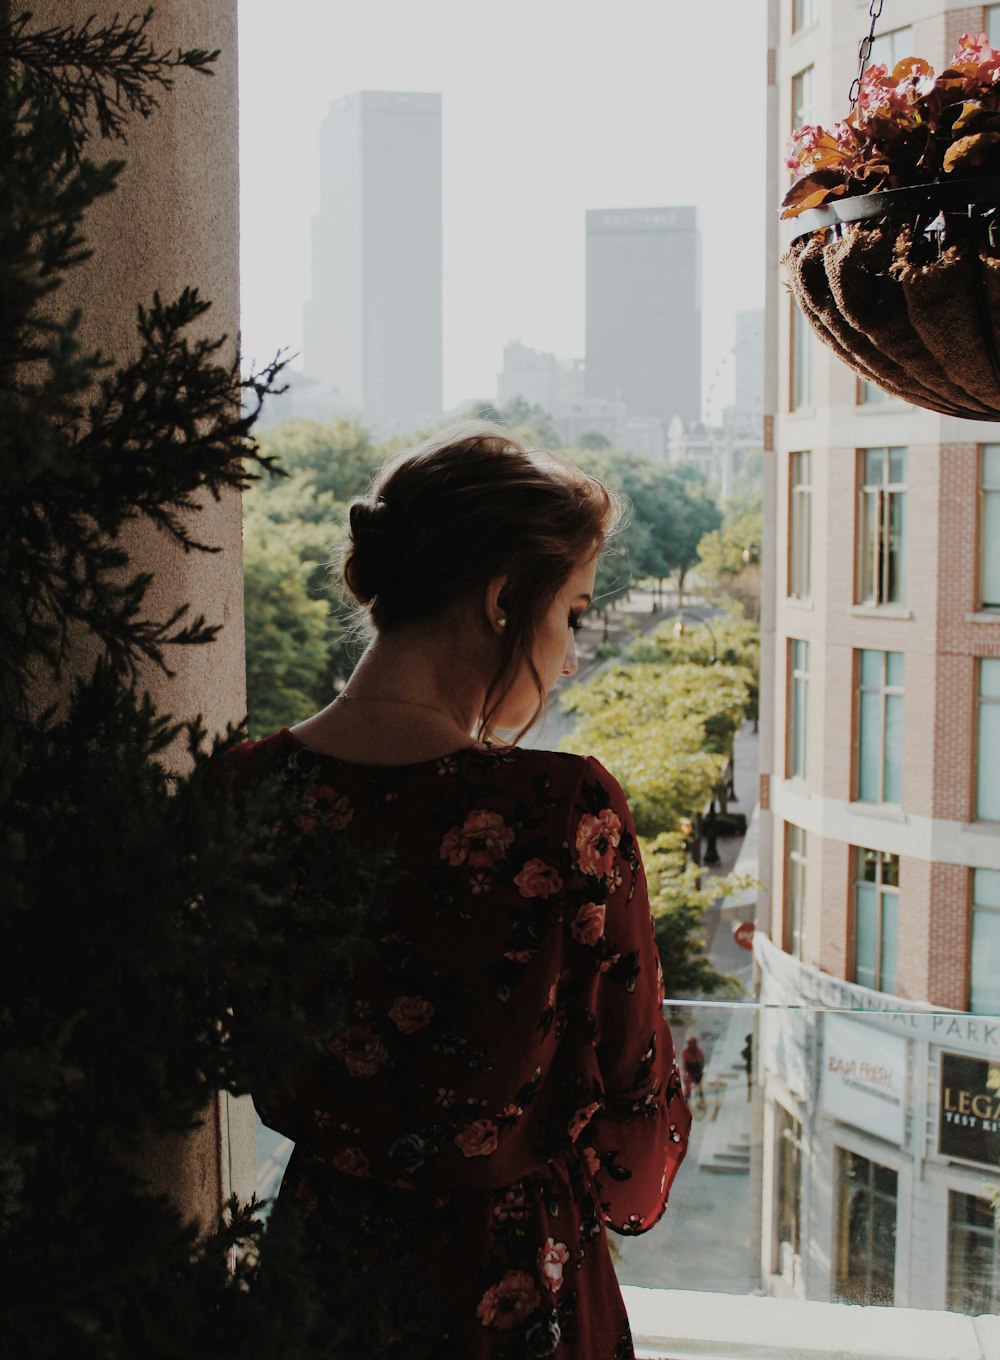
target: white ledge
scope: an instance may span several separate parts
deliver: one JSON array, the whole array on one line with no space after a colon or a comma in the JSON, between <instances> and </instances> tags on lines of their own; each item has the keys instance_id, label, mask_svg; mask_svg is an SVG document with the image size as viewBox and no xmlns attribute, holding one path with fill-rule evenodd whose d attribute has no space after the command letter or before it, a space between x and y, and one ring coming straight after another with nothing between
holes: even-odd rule
<instances>
[{"instance_id":1,"label":"white ledge","mask_svg":"<svg viewBox=\"0 0 1000 1360\"><path fill-rule=\"evenodd\" d=\"M1000 1355L1000 1317L990 1316L974 1318L955 1313L894 1307L867 1307L763 1297L622 1286L622 1292L630 1320L638 1360L996 1360Z\"/></svg>"}]
</instances>

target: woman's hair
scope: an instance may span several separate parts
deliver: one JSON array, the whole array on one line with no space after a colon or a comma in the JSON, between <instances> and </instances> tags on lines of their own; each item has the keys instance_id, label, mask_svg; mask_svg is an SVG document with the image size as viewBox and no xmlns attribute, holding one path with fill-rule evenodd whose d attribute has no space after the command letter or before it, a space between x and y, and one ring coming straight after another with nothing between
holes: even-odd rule
<instances>
[{"instance_id":1,"label":"woman's hair","mask_svg":"<svg viewBox=\"0 0 1000 1360\"><path fill-rule=\"evenodd\" d=\"M527 449L499 425L478 420L447 428L416 448L393 458L378 470L366 497L351 504L342 568L347 587L381 633L435 618L462 599L473 598L498 576L508 577L500 599L507 619L498 667L489 685L480 718L480 737L493 733L496 714L524 662L538 686L539 703L528 729L541 713L547 695L532 658L537 625L577 565L601 550L621 519L621 502L603 483L554 453Z\"/></svg>"}]
</instances>

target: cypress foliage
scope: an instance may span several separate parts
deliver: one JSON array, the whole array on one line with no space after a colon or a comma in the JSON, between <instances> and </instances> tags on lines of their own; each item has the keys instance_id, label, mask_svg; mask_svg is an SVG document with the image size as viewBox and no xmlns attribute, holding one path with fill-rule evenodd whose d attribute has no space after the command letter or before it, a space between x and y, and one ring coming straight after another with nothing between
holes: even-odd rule
<instances>
[{"instance_id":1,"label":"cypress foliage","mask_svg":"<svg viewBox=\"0 0 1000 1360\"><path fill-rule=\"evenodd\" d=\"M215 52L156 52L144 16L38 30L0 2L0 788L0 1354L57 1360L169 1360L230 1353L270 1360L380 1353L387 1335L403 1336L409 1311L396 1278L396 1300L337 1298L338 1253L351 1253L351 1225L317 1243L287 1214L262 1223L254 1205L231 1204L218 1229L201 1238L135 1171L148 1138L195 1128L213 1092L271 1088L303 1057L322 1050L343 1017L341 981L357 949L360 922L376 908L389 866L351 863L333 843L300 831L278 776L237 784L197 718L158 713L140 685L142 668L169 668L178 647L210 645L216 630L183 606L159 618L145 608L151 577L130 564L120 532L133 519L154 524L188 553L216 551L196 534L198 499L243 489L272 462L258 451L251 432L261 402L279 379L280 361L243 380L233 342L191 338L208 305L194 290L137 305L137 357L124 366L81 345L81 314L61 305L60 286L89 255L83 228L88 207L114 190L123 161L90 159L97 138L123 142L131 119L152 116L175 75L209 76ZM39 713L35 695L57 687L69 697L59 710Z\"/></svg>"}]
</instances>

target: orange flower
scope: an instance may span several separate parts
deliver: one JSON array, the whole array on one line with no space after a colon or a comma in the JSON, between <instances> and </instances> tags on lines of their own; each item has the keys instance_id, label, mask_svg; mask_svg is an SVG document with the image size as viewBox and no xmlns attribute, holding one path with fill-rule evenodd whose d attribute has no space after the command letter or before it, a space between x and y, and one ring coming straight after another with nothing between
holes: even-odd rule
<instances>
[{"instance_id":1,"label":"orange flower","mask_svg":"<svg viewBox=\"0 0 1000 1360\"><path fill-rule=\"evenodd\" d=\"M604 935L606 910L604 904L588 903L580 907L571 925L571 933L574 939L583 944L592 946Z\"/></svg>"},{"instance_id":2,"label":"orange flower","mask_svg":"<svg viewBox=\"0 0 1000 1360\"><path fill-rule=\"evenodd\" d=\"M477 1315L481 1320L483 1326L494 1326L505 1331L524 1320L540 1304L540 1297L532 1277L525 1272L512 1270L507 1272L499 1283L490 1287L483 1296L477 1308Z\"/></svg>"},{"instance_id":3,"label":"orange flower","mask_svg":"<svg viewBox=\"0 0 1000 1360\"><path fill-rule=\"evenodd\" d=\"M538 1270L543 1286L554 1294L561 1288L563 1281L563 1270L569 1259L569 1252L565 1243L556 1242L552 1237L548 1237L544 1246L539 1249L537 1257Z\"/></svg>"},{"instance_id":4,"label":"orange flower","mask_svg":"<svg viewBox=\"0 0 1000 1360\"><path fill-rule=\"evenodd\" d=\"M600 1102L593 1102L577 1109L569 1121L568 1126L568 1134L571 1140L575 1141L594 1115L600 1108Z\"/></svg>"},{"instance_id":5,"label":"orange flower","mask_svg":"<svg viewBox=\"0 0 1000 1360\"><path fill-rule=\"evenodd\" d=\"M474 810L469 813L463 825L449 830L441 844L440 857L453 866L467 863L474 868L487 868L504 857L514 837L513 829L506 826L500 814L483 810Z\"/></svg>"},{"instance_id":6,"label":"orange flower","mask_svg":"<svg viewBox=\"0 0 1000 1360\"><path fill-rule=\"evenodd\" d=\"M576 834L576 845L579 866L582 872L596 876L607 876L614 866L614 852L620 841L621 821L611 809L604 809L597 817L587 813L581 817Z\"/></svg>"},{"instance_id":7,"label":"orange flower","mask_svg":"<svg viewBox=\"0 0 1000 1360\"><path fill-rule=\"evenodd\" d=\"M418 996L414 997L399 996L394 1001L388 1016L402 1033L411 1034L427 1025L434 1013L435 1008L432 1003Z\"/></svg>"},{"instance_id":8,"label":"orange flower","mask_svg":"<svg viewBox=\"0 0 1000 1360\"><path fill-rule=\"evenodd\" d=\"M528 861L513 881L518 888L521 896L546 898L560 891L563 885L561 877L553 867L536 858Z\"/></svg>"},{"instance_id":9,"label":"orange flower","mask_svg":"<svg viewBox=\"0 0 1000 1360\"><path fill-rule=\"evenodd\" d=\"M369 1025L355 1025L350 1027L342 1037L338 1037L329 1047L333 1054L344 1061L349 1074L354 1077L366 1077L375 1075L388 1058L388 1053L378 1037Z\"/></svg>"},{"instance_id":10,"label":"orange flower","mask_svg":"<svg viewBox=\"0 0 1000 1360\"><path fill-rule=\"evenodd\" d=\"M492 1155L498 1144L498 1129L490 1119L480 1119L475 1121L454 1137L454 1143L467 1158Z\"/></svg>"},{"instance_id":11,"label":"orange flower","mask_svg":"<svg viewBox=\"0 0 1000 1360\"><path fill-rule=\"evenodd\" d=\"M336 1169L346 1174L362 1177L369 1175L369 1164L365 1153L357 1147L349 1147L339 1151L336 1155L331 1158L331 1165Z\"/></svg>"}]
</instances>

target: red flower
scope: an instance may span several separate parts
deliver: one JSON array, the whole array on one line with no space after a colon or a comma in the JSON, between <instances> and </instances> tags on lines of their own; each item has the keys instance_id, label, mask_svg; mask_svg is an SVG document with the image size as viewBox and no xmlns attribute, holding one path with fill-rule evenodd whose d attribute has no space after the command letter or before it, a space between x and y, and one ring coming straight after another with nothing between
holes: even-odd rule
<instances>
[{"instance_id":1,"label":"red flower","mask_svg":"<svg viewBox=\"0 0 1000 1360\"><path fill-rule=\"evenodd\" d=\"M563 1282L563 1270L569 1259L569 1252L565 1243L556 1242L552 1237L548 1237L544 1246L538 1250L537 1263L539 1273L543 1286L555 1294L561 1287Z\"/></svg>"},{"instance_id":2,"label":"red flower","mask_svg":"<svg viewBox=\"0 0 1000 1360\"><path fill-rule=\"evenodd\" d=\"M528 861L520 872L513 880L522 897L548 897L560 891L563 885L562 879L556 870L541 860L536 858Z\"/></svg>"},{"instance_id":3,"label":"red flower","mask_svg":"<svg viewBox=\"0 0 1000 1360\"><path fill-rule=\"evenodd\" d=\"M449 830L441 844L440 857L454 867L466 863L475 868L486 868L503 858L514 837L514 830L506 826L500 814L482 810L474 810L468 814L463 825Z\"/></svg>"},{"instance_id":4,"label":"red flower","mask_svg":"<svg viewBox=\"0 0 1000 1360\"><path fill-rule=\"evenodd\" d=\"M492 1155L498 1144L498 1129L490 1119L480 1119L475 1121L454 1137L454 1143L467 1158Z\"/></svg>"},{"instance_id":5,"label":"red flower","mask_svg":"<svg viewBox=\"0 0 1000 1360\"><path fill-rule=\"evenodd\" d=\"M606 910L604 904L588 903L580 907L571 925L571 933L574 939L585 945L594 945L604 934Z\"/></svg>"},{"instance_id":6,"label":"red flower","mask_svg":"<svg viewBox=\"0 0 1000 1360\"><path fill-rule=\"evenodd\" d=\"M408 1034L413 1033L427 1025L434 1013L435 1008L432 1003L418 996L414 997L399 996L394 1001L389 1013L389 1017L401 1032Z\"/></svg>"},{"instance_id":7,"label":"red flower","mask_svg":"<svg viewBox=\"0 0 1000 1360\"><path fill-rule=\"evenodd\" d=\"M576 834L576 846L579 866L582 872L596 876L607 876L614 865L614 852L620 841L621 821L611 809L604 809L597 817L587 813L581 817Z\"/></svg>"},{"instance_id":8,"label":"red flower","mask_svg":"<svg viewBox=\"0 0 1000 1360\"><path fill-rule=\"evenodd\" d=\"M507 1272L499 1283L488 1288L477 1307L477 1315L481 1320L483 1326L494 1326L505 1331L523 1321L540 1304L540 1297L532 1277L525 1272L512 1270Z\"/></svg>"}]
</instances>

